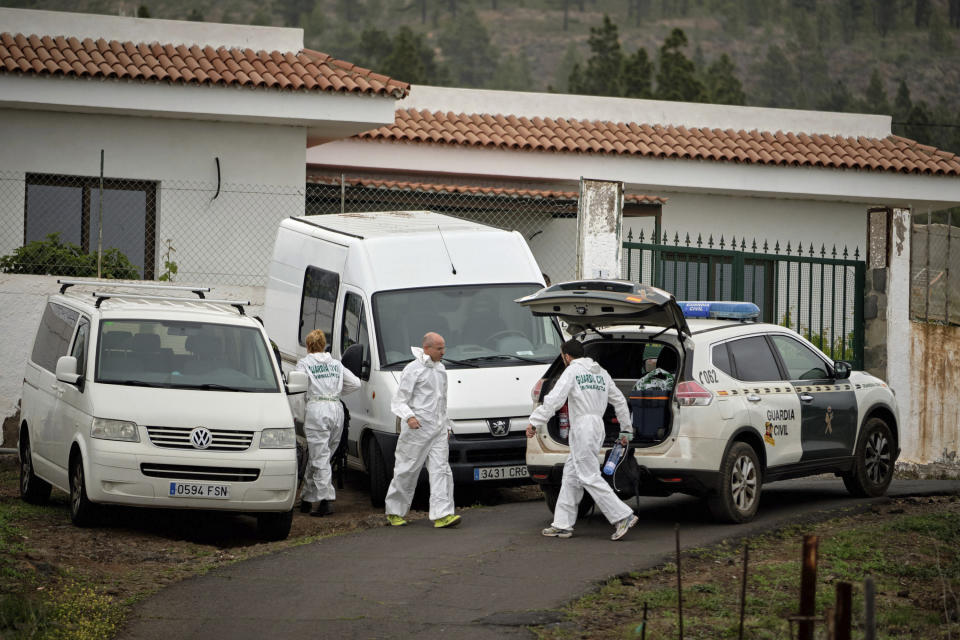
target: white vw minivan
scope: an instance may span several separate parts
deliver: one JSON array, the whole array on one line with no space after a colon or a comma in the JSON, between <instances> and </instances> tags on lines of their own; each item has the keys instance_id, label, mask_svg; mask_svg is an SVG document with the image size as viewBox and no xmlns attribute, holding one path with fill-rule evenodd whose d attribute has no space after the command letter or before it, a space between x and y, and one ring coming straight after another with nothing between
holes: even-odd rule
<instances>
[{"instance_id":1,"label":"white vw minivan","mask_svg":"<svg viewBox=\"0 0 960 640\"><path fill-rule=\"evenodd\" d=\"M411 347L420 347L425 332L436 331L446 338L445 366L448 374L448 412L454 428L449 444L451 466L457 491L496 484L528 483L525 430L530 410L529 390L559 353L562 337L554 319L537 317L512 301L541 289L545 281L522 235L425 210L304 216L283 220L278 231L266 289L265 323L288 368L306 353L305 336L316 327L325 331L332 354L362 379L362 391L343 397L350 416L347 438L347 465L369 473L373 506L382 506L394 467L394 452L402 425L389 408L402 370L412 359Z\"/></svg>"},{"instance_id":2,"label":"white vw minivan","mask_svg":"<svg viewBox=\"0 0 960 640\"><path fill-rule=\"evenodd\" d=\"M21 497L30 503L43 503L54 486L69 493L72 522L81 526L94 522L98 505L113 504L147 507L241 511L256 514L260 537L281 540L289 534L297 484L296 441L287 394L306 391L306 375L293 371L285 385L262 325L244 314L244 303L203 299L207 289L174 286L61 280L61 293L50 297L42 316L24 378L19 439ZM197 293L197 299L172 294Z\"/></svg>"}]
</instances>

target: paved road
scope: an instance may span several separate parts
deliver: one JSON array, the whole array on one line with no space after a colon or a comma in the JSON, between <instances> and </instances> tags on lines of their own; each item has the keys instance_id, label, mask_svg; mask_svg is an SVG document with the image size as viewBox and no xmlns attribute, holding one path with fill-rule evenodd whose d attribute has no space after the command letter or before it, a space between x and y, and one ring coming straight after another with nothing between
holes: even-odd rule
<instances>
[{"instance_id":1,"label":"paved road","mask_svg":"<svg viewBox=\"0 0 960 640\"><path fill-rule=\"evenodd\" d=\"M822 519L827 513L864 508L887 499L859 500L850 498L837 478L819 478L781 482L765 487L759 516L753 523L737 526L713 524L699 501L686 497L640 500L640 523L622 542L609 542L610 527L600 515L578 523L573 539L545 539L538 532L551 518L543 503L531 502L466 509L460 528L435 530L426 519L398 529L385 527L334 538L234 565L169 587L139 605L120 638L131 640L168 640L178 638L202 638L213 640L336 638L530 638L523 625L552 618L550 611L585 593L611 575L652 567L670 558L674 548L674 524L679 523L683 548L702 546L798 522ZM960 481L897 481L890 487L890 496L960 493Z\"/></svg>"}]
</instances>

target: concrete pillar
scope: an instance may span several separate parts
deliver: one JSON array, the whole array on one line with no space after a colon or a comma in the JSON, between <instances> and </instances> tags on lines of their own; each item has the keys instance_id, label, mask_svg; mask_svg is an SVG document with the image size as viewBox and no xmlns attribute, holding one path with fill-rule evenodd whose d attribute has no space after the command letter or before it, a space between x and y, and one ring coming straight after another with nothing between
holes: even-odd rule
<instances>
[{"instance_id":1,"label":"concrete pillar","mask_svg":"<svg viewBox=\"0 0 960 640\"><path fill-rule=\"evenodd\" d=\"M886 305L887 363L884 379L895 392L899 410L898 423L900 427L902 460L912 460L918 451L917 431L914 423L912 375L910 364L912 360L911 353L910 287L911 279L910 269L911 213L910 209L893 209L892 213L888 256L887 299L890 303Z\"/></svg>"}]
</instances>

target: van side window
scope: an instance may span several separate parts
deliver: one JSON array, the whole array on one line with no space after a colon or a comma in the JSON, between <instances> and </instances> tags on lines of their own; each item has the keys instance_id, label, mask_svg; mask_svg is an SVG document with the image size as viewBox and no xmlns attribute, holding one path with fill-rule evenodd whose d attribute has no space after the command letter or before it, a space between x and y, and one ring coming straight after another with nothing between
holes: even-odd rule
<instances>
[{"instance_id":1,"label":"van side window","mask_svg":"<svg viewBox=\"0 0 960 640\"><path fill-rule=\"evenodd\" d=\"M332 344L333 329L336 303L339 287L339 274L311 266L306 269L302 291L300 322L299 344L305 346L305 336L315 329L321 329L326 336L328 345Z\"/></svg>"},{"instance_id":2,"label":"van side window","mask_svg":"<svg viewBox=\"0 0 960 640\"><path fill-rule=\"evenodd\" d=\"M51 372L56 371L56 363L59 357L66 355L79 314L75 311L54 303L48 303L41 320L35 340L31 358L32 362Z\"/></svg>"},{"instance_id":3,"label":"van side window","mask_svg":"<svg viewBox=\"0 0 960 640\"><path fill-rule=\"evenodd\" d=\"M85 318L81 318L77 330L72 349L70 355L76 358L77 362L77 373L81 375L85 375L85 369L89 338L89 321Z\"/></svg>"},{"instance_id":4,"label":"van side window","mask_svg":"<svg viewBox=\"0 0 960 640\"><path fill-rule=\"evenodd\" d=\"M340 353L342 354L346 349L354 344L363 344L365 358L370 358L369 338L362 298L356 294L348 292L345 296L344 303L344 311L341 335Z\"/></svg>"}]
</instances>

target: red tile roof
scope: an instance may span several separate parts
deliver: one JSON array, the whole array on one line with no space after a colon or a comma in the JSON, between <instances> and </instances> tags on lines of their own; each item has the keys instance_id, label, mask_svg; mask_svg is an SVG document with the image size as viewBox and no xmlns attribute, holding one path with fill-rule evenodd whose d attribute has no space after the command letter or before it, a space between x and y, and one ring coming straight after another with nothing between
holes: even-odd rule
<instances>
[{"instance_id":1,"label":"red tile roof","mask_svg":"<svg viewBox=\"0 0 960 640\"><path fill-rule=\"evenodd\" d=\"M544 190L497 187L489 187L466 185L452 185L432 183L360 178L346 178L345 183L350 186L376 189L447 194L458 194L536 199L570 200L575 202L580 197L577 191ZM637 194L624 194L625 203L656 205L666 204L667 199L662 197ZM306 182L336 186L340 184L339 177L308 175Z\"/></svg>"},{"instance_id":2,"label":"red tile roof","mask_svg":"<svg viewBox=\"0 0 960 640\"><path fill-rule=\"evenodd\" d=\"M960 176L960 156L893 135L882 138L858 138L817 134L682 127L569 119L533 118L497 115L476 115L409 110L397 110L395 124L358 134L361 139L471 146L484 148L554 152L575 152L737 162L752 164L858 169L953 176Z\"/></svg>"},{"instance_id":3,"label":"red tile roof","mask_svg":"<svg viewBox=\"0 0 960 640\"><path fill-rule=\"evenodd\" d=\"M401 98L407 95L410 85L307 48L298 52L261 51L152 43L153 44L85 39L81 41L74 37L25 35L2 32L0 36L0 72L156 81L184 84L214 85L370 94Z\"/></svg>"}]
</instances>

